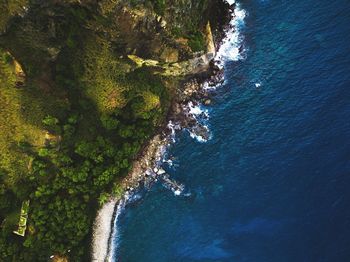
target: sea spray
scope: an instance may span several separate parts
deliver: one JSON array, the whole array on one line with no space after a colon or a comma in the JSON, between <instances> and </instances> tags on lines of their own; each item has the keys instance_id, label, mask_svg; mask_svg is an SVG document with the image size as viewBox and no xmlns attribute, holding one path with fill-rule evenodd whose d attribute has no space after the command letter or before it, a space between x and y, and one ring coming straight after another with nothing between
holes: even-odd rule
<instances>
[{"instance_id":1,"label":"sea spray","mask_svg":"<svg viewBox=\"0 0 350 262\"><path fill-rule=\"evenodd\" d=\"M226 35L221 44L214 58L215 65L221 69L223 69L225 62L236 61L245 59L244 37L241 33L241 29L244 25L244 20L247 15L246 11L241 8L240 4L232 1L227 1L230 5L235 4L235 6ZM212 135L210 131L208 119L209 119L209 114L207 109L203 109L203 105L190 101L185 105L183 106L183 110L195 118L201 129L199 133L189 127L187 129L191 137L202 143L206 142L212 138ZM217 79L224 76L220 75L215 78L214 82L206 81L200 85L202 89L208 92L213 91L224 82L224 79Z\"/></svg>"},{"instance_id":2,"label":"sea spray","mask_svg":"<svg viewBox=\"0 0 350 262\"><path fill-rule=\"evenodd\" d=\"M220 47L215 56L214 60L217 65L222 68L225 62L232 61L236 61L241 60L245 58L245 51L243 40L244 42L244 37L241 33L241 29L244 25L244 20L247 15L246 10L242 9L239 3L235 3L235 7L228 31L226 32L226 36L223 41ZM230 2L235 2L233 1L227 1Z\"/></svg>"},{"instance_id":3,"label":"sea spray","mask_svg":"<svg viewBox=\"0 0 350 262\"><path fill-rule=\"evenodd\" d=\"M186 128L192 138L196 139L199 142L204 143L202 142L207 142L211 137L209 126L208 127L209 114L207 109L204 109L202 105L198 103L194 103L193 101L189 101L186 105L183 106L183 111L187 113L187 116L196 120L196 124L192 127L190 127Z\"/></svg>"}]
</instances>

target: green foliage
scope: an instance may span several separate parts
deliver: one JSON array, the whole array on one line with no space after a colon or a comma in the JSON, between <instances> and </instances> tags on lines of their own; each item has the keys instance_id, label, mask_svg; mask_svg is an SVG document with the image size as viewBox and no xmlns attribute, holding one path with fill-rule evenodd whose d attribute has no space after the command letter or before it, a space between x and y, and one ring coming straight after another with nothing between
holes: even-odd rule
<instances>
[{"instance_id":1,"label":"green foliage","mask_svg":"<svg viewBox=\"0 0 350 262\"><path fill-rule=\"evenodd\" d=\"M102 125L105 129L109 130L113 130L117 129L118 126L120 122L114 117L110 115L104 114L102 114L100 118Z\"/></svg>"},{"instance_id":2,"label":"green foliage","mask_svg":"<svg viewBox=\"0 0 350 262\"><path fill-rule=\"evenodd\" d=\"M198 31L195 32L189 35L189 41L188 43L192 50L192 51L196 52L200 51L204 51L206 47L206 45L204 37L202 33Z\"/></svg>"},{"instance_id":3,"label":"green foliage","mask_svg":"<svg viewBox=\"0 0 350 262\"><path fill-rule=\"evenodd\" d=\"M40 148L38 151L38 155L41 157L47 157L48 156L50 152L49 149L45 148Z\"/></svg>"},{"instance_id":4,"label":"green foliage","mask_svg":"<svg viewBox=\"0 0 350 262\"><path fill-rule=\"evenodd\" d=\"M1 90L0 95L0 124L1 134L7 134L0 136L0 168L7 170L9 174L6 178L6 183L11 186L18 181L21 173L25 172L25 167L28 161L28 155L25 151L26 145L31 144L36 146L44 144L44 132L41 127L41 119L39 120L43 115L40 104L42 97L38 96L34 97L31 89L22 90L16 87L17 76L15 62L14 58L7 52L0 48L0 86ZM28 110L31 110L31 116L27 117Z\"/></svg>"},{"instance_id":5,"label":"green foliage","mask_svg":"<svg viewBox=\"0 0 350 262\"><path fill-rule=\"evenodd\" d=\"M115 195L117 197L121 197L124 193L124 191L120 184L117 182L115 182L113 186L112 192L114 196Z\"/></svg>"},{"instance_id":6,"label":"green foliage","mask_svg":"<svg viewBox=\"0 0 350 262\"><path fill-rule=\"evenodd\" d=\"M43 124L47 126L48 127L54 127L59 123L58 119L52 116L48 116L50 115L47 116L42 120Z\"/></svg>"},{"instance_id":7,"label":"green foliage","mask_svg":"<svg viewBox=\"0 0 350 262\"><path fill-rule=\"evenodd\" d=\"M28 0L4 0L0 1L0 32L5 30L10 19L14 16L19 15L25 13L25 9L27 8L28 4Z\"/></svg>"},{"instance_id":8,"label":"green foliage","mask_svg":"<svg viewBox=\"0 0 350 262\"><path fill-rule=\"evenodd\" d=\"M126 102L123 92L128 91L131 87L123 80L123 76L127 70L127 65L120 60L115 58L110 46L110 43L101 37L94 36L90 36L88 40L86 41L84 51L82 55L84 72L82 79L82 83L86 88L84 91L87 97L89 97L95 104L100 113L111 113L117 109L125 106Z\"/></svg>"},{"instance_id":9,"label":"green foliage","mask_svg":"<svg viewBox=\"0 0 350 262\"><path fill-rule=\"evenodd\" d=\"M98 199L99 205L101 206L107 202L110 196L110 194L106 193L101 193Z\"/></svg>"},{"instance_id":10,"label":"green foliage","mask_svg":"<svg viewBox=\"0 0 350 262\"><path fill-rule=\"evenodd\" d=\"M165 11L166 5L166 0L150 0L152 3L154 7L155 12L160 15L163 15Z\"/></svg>"}]
</instances>

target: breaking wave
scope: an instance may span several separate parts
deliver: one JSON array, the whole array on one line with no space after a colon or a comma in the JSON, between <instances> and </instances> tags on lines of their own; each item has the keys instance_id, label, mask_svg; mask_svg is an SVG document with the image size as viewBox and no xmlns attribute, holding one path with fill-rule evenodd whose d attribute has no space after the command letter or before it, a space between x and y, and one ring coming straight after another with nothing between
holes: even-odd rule
<instances>
[{"instance_id":1,"label":"breaking wave","mask_svg":"<svg viewBox=\"0 0 350 262\"><path fill-rule=\"evenodd\" d=\"M215 63L219 68L223 68L225 63L231 61L237 61L245 59L245 55L244 38L243 34L241 34L241 30L244 25L245 21L244 20L247 15L246 11L242 9L239 3L237 3L233 0L226 0L230 5L235 4L234 10L232 14L232 17L228 31L226 32L226 36L216 54L214 59ZM201 134L190 129L188 130L191 137L202 143L207 142L211 137L211 133L209 128L208 121L209 117L208 110L203 110L201 105L194 105L193 102L189 102L187 106L189 108L189 112L198 122L201 126L202 131ZM207 91L214 90L222 84L220 83L214 86L207 82L205 82L202 86L203 89ZM207 136L200 135L207 132ZM256 87L260 87L260 82Z\"/></svg>"},{"instance_id":2,"label":"breaking wave","mask_svg":"<svg viewBox=\"0 0 350 262\"><path fill-rule=\"evenodd\" d=\"M233 13L233 17L231 20L229 30L225 33L227 34L215 57L215 61L219 67L223 67L225 62L230 61L234 61L243 60L245 57L245 50L243 42L245 37L241 34L241 30L245 23L244 19L247 15L246 10L242 9L239 3L235 3L235 8ZM228 3L232 4L236 1L227 1Z\"/></svg>"}]
</instances>

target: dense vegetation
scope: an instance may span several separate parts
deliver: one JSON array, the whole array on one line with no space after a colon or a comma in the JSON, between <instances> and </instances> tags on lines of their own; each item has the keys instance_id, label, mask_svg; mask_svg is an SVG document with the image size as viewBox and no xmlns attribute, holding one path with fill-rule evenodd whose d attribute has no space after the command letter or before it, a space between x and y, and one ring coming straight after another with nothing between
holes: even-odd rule
<instances>
[{"instance_id":1,"label":"dense vegetation","mask_svg":"<svg viewBox=\"0 0 350 262\"><path fill-rule=\"evenodd\" d=\"M159 46L174 46L174 37L187 37L193 51L202 50L204 44L200 30L200 14L188 18L188 29L180 21L163 34L158 35L157 26L148 28L146 33L130 32L129 28L134 26L127 15L118 15L122 7L135 8L160 15L166 16L166 0L140 1L115 1L111 0L93 1L64 0L60 1L0 0L0 197L0 261L46 261L51 254L70 257L72 262L89 258L88 248L92 224L97 208L107 200L110 194L120 194L119 182L130 170L131 164L147 140L163 122L169 107L171 94L170 83L176 83L177 79L165 79L146 67L137 68L126 58L126 54L132 52L155 58L160 56ZM25 238L12 233L18 228L22 203L30 200ZM137 22L141 32L144 28L142 22L149 23L146 16ZM202 12L206 6L203 1L198 12ZM185 46L183 50L189 54Z\"/></svg>"}]
</instances>

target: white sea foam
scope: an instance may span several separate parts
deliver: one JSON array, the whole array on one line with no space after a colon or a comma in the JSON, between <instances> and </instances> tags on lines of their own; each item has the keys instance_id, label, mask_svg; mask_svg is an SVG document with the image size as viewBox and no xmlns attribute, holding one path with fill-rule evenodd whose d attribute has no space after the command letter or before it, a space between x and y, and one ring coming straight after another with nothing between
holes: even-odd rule
<instances>
[{"instance_id":1,"label":"white sea foam","mask_svg":"<svg viewBox=\"0 0 350 262\"><path fill-rule=\"evenodd\" d=\"M165 159L164 158L163 163L167 163L169 167L173 167L174 164L172 160L170 159Z\"/></svg>"},{"instance_id":2,"label":"white sea foam","mask_svg":"<svg viewBox=\"0 0 350 262\"><path fill-rule=\"evenodd\" d=\"M244 38L241 33L241 29L244 24L244 20L247 14L245 10L241 8L239 3L236 3L234 11L233 18L230 23L231 27L227 33L227 35L217 53L215 59L218 63L219 68L224 66L222 62L229 61L236 61L244 59L244 53L243 42ZM231 0L232 1L227 0L227 2L232 4L236 2Z\"/></svg>"},{"instance_id":3,"label":"white sea foam","mask_svg":"<svg viewBox=\"0 0 350 262\"><path fill-rule=\"evenodd\" d=\"M168 124L167 123L168 130L169 128L171 132L170 135L170 141L173 143L177 142L176 141L176 130L180 130L181 129L179 125L177 124L175 124L170 120ZM163 150L166 151L166 148ZM170 146L170 145L171 144L167 145ZM164 153L163 151L162 153Z\"/></svg>"},{"instance_id":4,"label":"white sea foam","mask_svg":"<svg viewBox=\"0 0 350 262\"><path fill-rule=\"evenodd\" d=\"M189 112L194 115L199 115L203 112L199 106L192 106L194 105L190 106L190 110Z\"/></svg>"},{"instance_id":5,"label":"white sea foam","mask_svg":"<svg viewBox=\"0 0 350 262\"><path fill-rule=\"evenodd\" d=\"M206 130L205 133L209 134L209 140L211 137L209 128L207 124L209 118L209 114L207 109L202 109L202 105L198 104L196 105L191 101L189 101L187 105L183 108L189 112L187 113L196 120L198 125L200 125ZM203 143L208 141L208 138L204 137L201 135L195 132L195 127L194 129L190 128L186 128L188 131L191 137L195 139L199 142Z\"/></svg>"},{"instance_id":6,"label":"white sea foam","mask_svg":"<svg viewBox=\"0 0 350 262\"><path fill-rule=\"evenodd\" d=\"M193 105L195 104L191 101L189 102L188 102L187 106L189 109L189 113L193 115L195 118L199 117L203 117L203 116L207 118L209 117L208 111L207 109L203 109L201 105Z\"/></svg>"},{"instance_id":7,"label":"white sea foam","mask_svg":"<svg viewBox=\"0 0 350 262\"><path fill-rule=\"evenodd\" d=\"M190 131L189 131L191 138L196 139L198 142L203 143L207 142L207 138L206 140L205 138Z\"/></svg>"},{"instance_id":8,"label":"white sea foam","mask_svg":"<svg viewBox=\"0 0 350 262\"><path fill-rule=\"evenodd\" d=\"M235 0L226 0L230 5L235 4L235 6L232 18L230 22L230 29L226 33L226 37L223 41L214 59L217 65L222 69L226 61L238 61L244 59L244 55L245 51L243 44L244 38L241 33L241 29L244 25L244 20L247 15L246 11L241 8L240 4L235 2ZM205 138L194 133L189 130L190 136L200 142L207 142L211 137L209 129L207 125L203 126L208 130L209 135L209 139L205 139ZM196 116L202 114L200 106L195 107L189 103L190 113ZM219 83L216 85L211 85L208 83L204 83L202 88L206 90L214 90L223 83ZM207 110L206 113L206 117L209 117ZM258 87L262 84L258 83Z\"/></svg>"},{"instance_id":9,"label":"white sea foam","mask_svg":"<svg viewBox=\"0 0 350 262\"><path fill-rule=\"evenodd\" d=\"M230 23L230 29L226 32L226 36L221 45L215 56L214 60L216 64L219 68L223 68L225 63L231 61L237 61L245 59L245 54L246 50L243 45L244 37L241 32L242 27L246 24L244 20L247 15L246 11L239 6L241 5L233 0L225 0L230 4L236 4ZM222 85L221 81L220 83L213 85L207 82L202 85L203 90L211 91L215 90ZM223 79L223 84L227 83L225 79Z\"/></svg>"},{"instance_id":10,"label":"white sea foam","mask_svg":"<svg viewBox=\"0 0 350 262\"><path fill-rule=\"evenodd\" d=\"M177 196L181 195L181 191L179 190L175 190L174 194Z\"/></svg>"},{"instance_id":11,"label":"white sea foam","mask_svg":"<svg viewBox=\"0 0 350 262\"><path fill-rule=\"evenodd\" d=\"M202 88L205 90L209 90L213 89L213 86L212 86L208 84L210 83L206 82L202 84Z\"/></svg>"},{"instance_id":12,"label":"white sea foam","mask_svg":"<svg viewBox=\"0 0 350 262\"><path fill-rule=\"evenodd\" d=\"M112 262L115 261L116 251L118 247L120 240L119 241L120 235L118 234L119 228L118 223L118 219L125 208L125 200L123 199L121 200L120 200L116 209L115 214L114 220L112 233L111 236L109 250L109 254L107 254L107 260L108 262Z\"/></svg>"}]
</instances>

